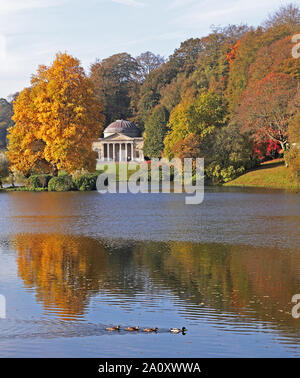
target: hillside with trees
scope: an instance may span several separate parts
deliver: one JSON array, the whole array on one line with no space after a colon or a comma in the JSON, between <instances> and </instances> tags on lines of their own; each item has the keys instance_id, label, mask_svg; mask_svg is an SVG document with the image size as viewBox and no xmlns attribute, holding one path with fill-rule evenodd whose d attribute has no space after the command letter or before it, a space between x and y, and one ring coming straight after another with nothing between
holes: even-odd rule
<instances>
[{"instance_id":1,"label":"hillside with trees","mask_svg":"<svg viewBox=\"0 0 300 378\"><path fill-rule=\"evenodd\" d=\"M183 42L167 60L148 51L135 58L124 52L93 63L90 67L90 73L86 75L76 59L60 53L51 68L41 66L37 74L33 76L31 87L23 90L14 102L14 127L10 129L8 153L13 168L28 174L37 167L50 171L55 167L71 172L76 168L92 168L88 161L93 156L87 152L91 140L99 136L105 121L106 126L117 119L129 119L137 124L145 138L145 154L149 159L163 157L205 157L206 180L217 184L228 182L264 161L283 157L294 179L300 180L300 123L300 60L292 56L293 36L300 33L300 8L291 4L279 9L257 28L246 25L229 25L225 27L213 27L208 36L191 38ZM6 131L11 122L11 105L5 100L0 101L0 146L5 146ZM66 71L77 82L69 87ZM79 149L79 140L85 146Z\"/></svg>"}]
</instances>

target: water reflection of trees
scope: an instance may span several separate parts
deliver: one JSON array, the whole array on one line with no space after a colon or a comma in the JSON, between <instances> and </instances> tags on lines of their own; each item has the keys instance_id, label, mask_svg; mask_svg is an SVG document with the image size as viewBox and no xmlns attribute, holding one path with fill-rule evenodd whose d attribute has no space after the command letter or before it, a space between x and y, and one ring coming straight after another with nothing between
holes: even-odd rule
<instances>
[{"instance_id":1,"label":"water reflection of trees","mask_svg":"<svg viewBox=\"0 0 300 378\"><path fill-rule=\"evenodd\" d=\"M17 257L18 273L27 288L35 288L37 301L42 302L46 310L55 313L62 318L71 319L83 315L89 303L90 297L100 292L107 292L120 298L134 296L145 287L145 275L134 269L132 256L133 250L130 244L115 245L108 250L100 241L93 238L58 234L18 234L12 242L18 253Z\"/></svg>"},{"instance_id":2,"label":"water reflection of trees","mask_svg":"<svg viewBox=\"0 0 300 378\"><path fill-rule=\"evenodd\" d=\"M14 244L18 252L17 262L19 275L23 280L26 287L34 287L37 294L37 300L42 302L47 309L54 308L58 309L62 317L70 317L83 314L85 306L88 304L88 293L97 292L102 284L98 279L102 272L105 271L107 262L105 251L100 245L92 239L86 238L79 241L78 238L74 238L61 235L27 235L18 235L14 240Z\"/></svg>"},{"instance_id":3,"label":"water reflection of trees","mask_svg":"<svg viewBox=\"0 0 300 378\"><path fill-rule=\"evenodd\" d=\"M215 244L199 244L186 242L170 242L166 245L154 246L151 242L147 246L148 253L139 253L138 265L147 266L150 271L154 272L150 278L155 282L163 283L171 289L175 294L186 302L196 306L202 303L220 312L227 311L233 314L264 321L270 321L282 325L290 325L300 327L299 321L292 318L291 313L291 297L300 290L300 252L287 250L283 251L270 248L257 248L245 246L235 246ZM187 305L185 309L186 313L195 312L195 308ZM145 251L145 244L141 248Z\"/></svg>"},{"instance_id":4,"label":"water reflection of trees","mask_svg":"<svg viewBox=\"0 0 300 378\"><path fill-rule=\"evenodd\" d=\"M281 326L298 326L299 322L291 317L291 297L300 290L300 251L280 251L272 249L210 244L201 244L178 242L161 243L157 242L126 242L119 244L104 243L93 238L55 234L51 235L25 235L17 235L13 241L18 252L17 259L19 275L27 287L34 288L37 294L37 300L42 302L46 309L51 309L61 317L74 318L84 314L91 296L100 292L107 296L111 296L122 305L141 294L155 296L166 289L179 298L186 314L197 312L201 303L221 313L225 311L233 314L265 321L271 321Z\"/></svg>"}]
</instances>

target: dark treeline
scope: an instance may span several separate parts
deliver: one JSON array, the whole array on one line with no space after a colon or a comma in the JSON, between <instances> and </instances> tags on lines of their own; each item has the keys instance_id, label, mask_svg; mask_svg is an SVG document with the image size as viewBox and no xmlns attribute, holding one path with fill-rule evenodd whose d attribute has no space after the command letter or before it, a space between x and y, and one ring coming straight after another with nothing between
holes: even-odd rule
<instances>
[{"instance_id":1,"label":"dark treeline","mask_svg":"<svg viewBox=\"0 0 300 378\"><path fill-rule=\"evenodd\" d=\"M5 99L0 99L0 149L5 148L6 146L6 142L7 130L13 123L12 119L11 118L13 114L13 110L12 103L8 101Z\"/></svg>"},{"instance_id":2,"label":"dark treeline","mask_svg":"<svg viewBox=\"0 0 300 378\"><path fill-rule=\"evenodd\" d=\"M201 38L192 38L183 42L167 60L150 52L146 52L135 58L127 53L120 53L103 60L98 60L91 65L89 75L94 85L96 95L101 102L107 125L117 119L128 119L134 121L145 135L145 155L149 157L205 157L207 178L216 183L226 182L256 165L263 160L284 156L286 161L292 168L294 175L298 176L300 168L300 154L297 145L300 141L299 123L300 115L299 107L300 103L299 81L300 77L300 59L293 58L292 51L296 44L292 42L292 37L300 32L300 8L291 4L281 8L273 14L260 26L256 28L245 25L231 25L224 27L213 27L209 35ZM4 147L7 127L11 124L11 104L1 99L0 108L0 147Z\"/></svg>"}]
</instances>

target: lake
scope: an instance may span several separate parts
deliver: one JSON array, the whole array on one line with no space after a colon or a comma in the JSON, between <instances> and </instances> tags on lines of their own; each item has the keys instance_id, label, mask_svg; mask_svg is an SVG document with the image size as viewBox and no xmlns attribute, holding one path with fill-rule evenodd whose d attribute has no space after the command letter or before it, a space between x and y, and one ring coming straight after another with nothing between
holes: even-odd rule
<instances>
[{"instance_id":1,"label":"lake","mask_svg":"<svg viewBox=\"0 0 300 378\"><path fill-rule=\"evenodd\" d=\"M13 192L0 194L0 292L6 299L6 319L0 319L0 357L259 357L300 357L300 320L292 317L292 296L300 292L300 194L278 191L220 188L207 188L202 205L185 205L185 194L111 194L101 195L95 192L45 193ZM123 328L130 326L158 327L158 333L126 332ZM169 327L188 328L185 335L168 333ZM121 332L108 332L104 329L110 325L121 325Z\"/></svg>"}]
</instances>

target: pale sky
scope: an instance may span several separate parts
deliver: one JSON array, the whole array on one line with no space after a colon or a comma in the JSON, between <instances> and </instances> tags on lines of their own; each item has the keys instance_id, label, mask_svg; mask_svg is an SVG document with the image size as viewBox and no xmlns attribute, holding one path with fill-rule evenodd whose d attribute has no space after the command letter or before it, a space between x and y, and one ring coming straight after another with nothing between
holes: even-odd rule
<instances>
[{"instance_id":1,"label":"pale sky","mask_svg":"<svg viewBox=\"0 0 300 378\"><path fill-rule=\"evenodd\" d=\"M271 12L292 1L272 0L0 0L0 97L5 97L30 85L30 78L40 64L50 65L58 51L65 51L79 58L87 72L91 63L97 58L102 59L121 52L127 52L134 56L146 51L150 51L167 57L185 40L192 37L201 37L207 34L210 30L211 25L225 26L229 24L236 24L245 23L256 26L260 24ZM300 2L294 1L295 5Z\"/></svg>"}]
</instances>

